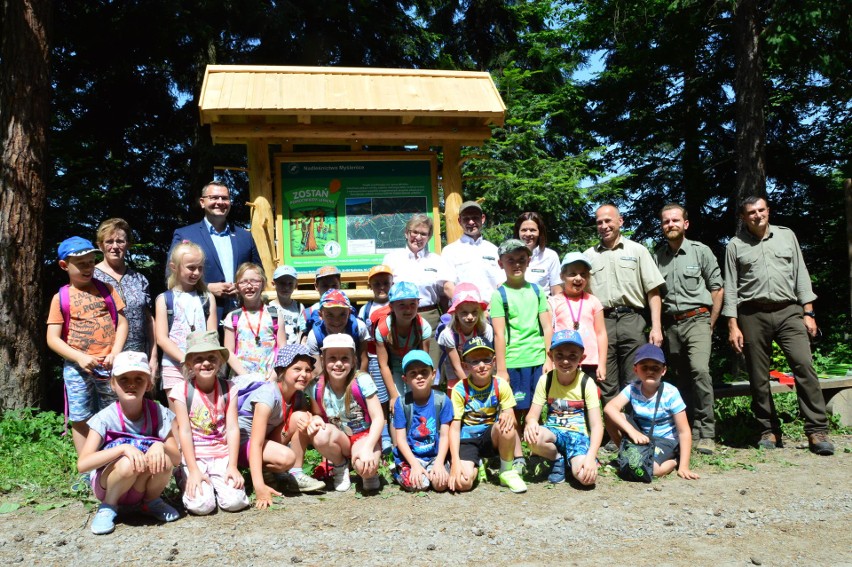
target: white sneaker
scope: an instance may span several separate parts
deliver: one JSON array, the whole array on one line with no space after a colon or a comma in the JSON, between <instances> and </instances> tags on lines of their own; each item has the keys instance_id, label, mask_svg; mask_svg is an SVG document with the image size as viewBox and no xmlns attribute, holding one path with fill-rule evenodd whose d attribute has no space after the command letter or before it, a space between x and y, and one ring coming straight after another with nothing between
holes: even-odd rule
<instances>
[{"instance_id":1,"label":"white sneaker","mask_svg":"<svg viewBox=\"0 0 852 567\"><path fill-rule=\"evenodd\" d=\"M341 492L345 492L351 487L350 473L348 463L348 461L344 461L344 463L340 465L333 465L333 483L335 491Z\"/></svg>"},{"instance_id":2,"label":"white sneaker","mask_svg":"<svg viewBox=\"0 0 852 567\"><path fill-rule=\"evenodd\" d=\"M381 484L380 477L377 475L372 477L363 479L362 488L364 492L374 492L380 490Z\"/></svg>"}]
</instances>

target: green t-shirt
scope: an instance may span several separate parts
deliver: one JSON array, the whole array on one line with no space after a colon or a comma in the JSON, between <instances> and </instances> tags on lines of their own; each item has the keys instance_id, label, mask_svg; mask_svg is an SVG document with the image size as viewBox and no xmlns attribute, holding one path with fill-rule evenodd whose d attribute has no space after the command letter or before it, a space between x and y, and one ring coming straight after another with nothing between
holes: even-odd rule
<instances>
[{"instance_id":1,"label":"green t-shirt","mask_svg":"<svg viewBox=\"0 0 852 567\"><path fill-rule=\"evenodd\" d=\"M548 311L547 296L540 288L538 298L531 284L525 283L524 287L517 289L502 285L506 292L509 313L507 318L504 308L502 297L498 289L493 292L490 309L492 318L506 318L506 329L509 330L506 351L506 362L507 368L521 368L542 365L546 358L546 349L539 323L539 314Z\"/></svg>"}]
</instances>

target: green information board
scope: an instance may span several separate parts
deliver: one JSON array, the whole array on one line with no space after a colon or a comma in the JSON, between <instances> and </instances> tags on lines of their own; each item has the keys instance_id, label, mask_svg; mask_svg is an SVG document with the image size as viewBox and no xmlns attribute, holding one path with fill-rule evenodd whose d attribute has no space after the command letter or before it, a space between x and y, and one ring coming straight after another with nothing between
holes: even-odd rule
<instances>
[{"instance_id":1,"label":"green information board","mask_svg":"<svg viewBox=\"0 0 852 567\"><path fill-rule=\"evenodd\" d=\"M406 246L404 226L412 214L425 213L434 219L436 198L435 159L431 153L412 156L341 156L305 157L301 155L289 155L279 158L277 169L280 173L281 253L284 263L293 266L300 273L309 273L324 265L334 265L344 272L362 272L381 262L386 253ZM434 234L429 248L434 250L436 236Z\"/></svg>"}]
</instances>

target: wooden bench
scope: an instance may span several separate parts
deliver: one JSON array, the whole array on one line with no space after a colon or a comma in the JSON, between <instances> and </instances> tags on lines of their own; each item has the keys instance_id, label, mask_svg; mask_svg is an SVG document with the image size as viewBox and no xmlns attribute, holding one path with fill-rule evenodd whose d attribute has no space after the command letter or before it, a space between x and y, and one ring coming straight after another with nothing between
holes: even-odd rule
<instances>
[{"instance_id":1,"label":"wooden bench","mask_svg":"<svg viewBox=\"0 0 852 567\"><path fill-rule=\"evenodd\" d=\"M819 383L825 398L828 412L840 416L841 425L848 427L852 426L852 375L820 378ZM739 381L714 387L715 399L750 395L750 385L748 381ZM795 391L794 385L783 384L773 380L770 384L771 393L783 393Z\"/></svg>"}]
</instances>

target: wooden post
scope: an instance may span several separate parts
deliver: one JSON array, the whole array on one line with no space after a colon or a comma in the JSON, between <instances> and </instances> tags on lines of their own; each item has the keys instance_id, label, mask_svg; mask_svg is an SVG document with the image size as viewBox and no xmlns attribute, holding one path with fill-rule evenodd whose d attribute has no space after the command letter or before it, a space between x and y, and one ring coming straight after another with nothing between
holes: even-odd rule
<instances>
[{"instance_id":1,"label":"wooden post","mask_svg":"<svg viewBox=\"0 0 852 567\"><path fill-rule=\"evenodd\" d=\"M458 220L459 210L463 200L462 189L460 144L450 142L443 145L443 168L442 175L445 204L445 219L447 239L448 244L457 240L462 236L463 232Z\"/></svg>"},{"instance_id":2,"label":"wooden post","mask_svg":"<svg viewBox=\"0 0 852 567\"><path fill-rule=\"evenodd\" d=\"M275 246L275 226L272 205L273 200L272 177L268 145L264 140L248 141L247 152L249 168L249 188L251 201L248 205L252 208L251 221L251 232L258 250L268 282L267 289L272 289L272 274L277 264Z\"/></svg>"}]
</instances>

